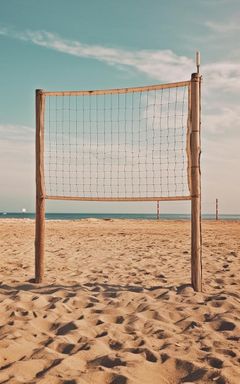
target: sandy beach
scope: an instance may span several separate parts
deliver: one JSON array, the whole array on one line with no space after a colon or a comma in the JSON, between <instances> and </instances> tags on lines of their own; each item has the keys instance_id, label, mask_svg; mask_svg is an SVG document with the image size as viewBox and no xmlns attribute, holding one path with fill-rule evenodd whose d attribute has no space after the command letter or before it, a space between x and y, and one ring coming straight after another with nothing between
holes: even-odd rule
<instances>
[{"instance_id":1,"label":"sandy beach","mask_svg":"<svg viewBox=\"0 0 240 384\"><path fill-rule=\"evenodd\" d=\"M90 219L78 221L47 221L46 226L46 270L44 284L33 284L34 270L34 222L30 220L3 219L0 223L0 383L83 384L168 384L193 383L239 384L240 380L240 241L240 222L220 221L203 221L203 293L195 293L190 286L190 223L186 221L104 220Z\"/></svg>"}]
</instances>

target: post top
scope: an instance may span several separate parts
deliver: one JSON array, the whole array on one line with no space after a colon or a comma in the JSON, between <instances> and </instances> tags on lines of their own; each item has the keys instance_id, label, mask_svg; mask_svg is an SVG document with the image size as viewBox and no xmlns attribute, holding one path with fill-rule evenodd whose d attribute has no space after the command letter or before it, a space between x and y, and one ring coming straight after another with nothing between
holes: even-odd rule
<instances>
[{"instance_id":1,"label":"post top","mask_svg":"<svg viewBox=\"0 0 240 384\"><path fill-rule=\"evenodd\" d=\"M42 89L37 89L35 90L36 94L40 94L44 93L44 90Z\"/></svg>"},{"instance_id":2,"label":"post top","mask_svg":"<svg viewBox=\"0 0 240 384\"><path fill-rule=\"evenodd\" d=\"M200 74L196 72L197 73L192 73L191 76L191 80L200 81L198 80L202 77L201 76Z\"/></svg>"}]
</instances>

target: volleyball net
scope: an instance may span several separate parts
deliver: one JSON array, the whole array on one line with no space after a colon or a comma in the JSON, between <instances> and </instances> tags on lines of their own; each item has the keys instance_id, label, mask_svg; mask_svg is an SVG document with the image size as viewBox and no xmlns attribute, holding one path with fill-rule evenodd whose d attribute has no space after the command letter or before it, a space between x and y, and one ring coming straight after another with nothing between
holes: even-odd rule
<instances>
[{"instance_id":1,"label":"volleyball net","mask_svg":"<svg viewBox=\"0 0 240 384\"><path fill-rule=\"evenodd\" d=\"M201 232L201 176L200 165L201 143L201 78L198 65L198 72L192 74L190 81L144 87L106 90L51 92L36 90L36 218L35 241L35 281L39 283L43 280L44 273L45 215L45 199L96 201L130 201L191 200L191 279L193 287L197 292L202 290Z\"/></svg>"},{"instance_id":2,"label":"volleyball net","mask_svg":"<svg viewBox=\"0 0 240 384\"><path fill-rule=\"evenodd\" d=\"M190 166L189 143L189 122L191 109L190 100L190 81L138 88L118 89L98 91L42 92L44 99L44 113L43 117L44 135L44 165L45 199L98 200L120 201L137 200L171 200L190 199L191 191L189 172Z\"/></svg>"}]
</instances>

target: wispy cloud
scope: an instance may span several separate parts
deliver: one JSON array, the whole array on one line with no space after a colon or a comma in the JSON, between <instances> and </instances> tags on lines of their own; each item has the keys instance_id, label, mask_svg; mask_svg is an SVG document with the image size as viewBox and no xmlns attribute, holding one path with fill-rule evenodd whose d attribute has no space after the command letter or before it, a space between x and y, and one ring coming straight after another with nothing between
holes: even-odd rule
<instances>
[{"instance_id":1,"label":"wispy cloud","mask_svg":"<svg viewBox=\"0 0 240 384\"><path fill-rule=\"evenodd\" d=\"M16 142L23 142L28 143L33 141L34 139L34 128L27 126L22 125L6 124L0 124L0 133L1 143L5 142L3 143L9 142L7 143Z\"/></svg>"},{"instance_id":2,"label":"wispy cloud","mask_svg":"<svg viewBox=\"0 0 240 384\"><path fill-rule=\"evenodd\" d=\"M195 64L193 59L175 54L172 50L138 50L132 51L124 49L85 44L79 41L75 41L64 39L56 34L44 31L30 31L18 32L5 26L0 29L0 35L6 36L30 43L49 49L66 54L82 58L89 58L103 62L109 65L113 65L124 70L133 69L148 76L154 80L168 82L187 79L191 72L195 71ZM238 107L234 102L235 96L240 90L240 63L226 60L221 62L203 64L201 70L203 74L204 82L203 90L204 94L204 105L206 117L205 122L208 127L210 135L219 132L222 134L230 129L238 135L235 129L233 129L236 124L240 124L238 116L239 111ZM207 107L211 99L211 105L217 105L217 109L211 110ZM19 129L14 133L18 138ZM219 114L219 107L221 111Z\"/></svg>"},{"instance_id":3,"label":"wispy cloud","mask_svg":"<svg viewBox=\"0 0 240 384\"><path fill-rule=\"evenodd\" d=\"M21 167L21 163L29 163L29 158L33 158L34 153L34 149L35 129L28 126L8 124L0 124L0 144L1 148L0 159L2 167L2 171L7 172L9 165L13 163L17 163L16 168Z\"/></svg>"},{"instance_id":4,"label":"wispy cloud","mask_svg":"<svg viewBox=\"0 0 240 384\"><path fill-rule=\"evenodd\" d=\"M205 117L205 124L208 128L208 134L211 134L207 137L213 138L216 142L216 139L224 138L225 140L227 134L228 139L233 137L238 134L240 125L240 107L225 107L219 108L218 112L209 112Z\"/></svg>"},{"instance_id":5,"label":"wispy cloud","mask_svg":"<svg viewBox=\"0 0 240 384\"><path fill-rule=\"evenodd\" d=\"M214 32L219 33L223 33L225 34L239 32L240 30L240 26L239 21L230 20L230 21L221 22L221 23L214 21L206 21L205 25L211 30Z\"/></svg>"},{"instance_id":6,"label":"wispy cloud","mask_svg":"<svg viewBox=\"0 0 240 384\"><path fill-rule=\"evenodd\" d=\"M4 35L24 41L27 41L37 45L63 53L79 57L95 59L106 63L110 65L115 65L119 66L123 69L125 67L133 68L158 80L171 81L174 74L174 78L187 78L194 68L194 61L184 56L176 55L172 50L146 50L132 51L116 48L112 48L99 45L90 45L82 43L78 41L72 41L64 39L56 34L44 31L32 31L18 32L4 27L0 29L0 35Z\"/></svg>"},{"instance_id":7,"label":"wispy cloud","mask_svg":"<svg viewBox=\"0 0 240 384\"><path fill-rule=\"evenodd\" d=\"M0 35L3 35L31 43L45 48L50 49L66 54L84 58L89 58L104 62L109 65L114 65L123 70L130 69L136 70L158 81L174 81L177 79L182 80L189 78L189 74L195 70L195 64L193 59L175 54L172 50L138 50L132 51L124 49L107 47L100 45L93 45L85 44L79 41L75 41L64 39L56 34L44 31L30 31L18 32L3 26L0 30ZM201 68L208 89L213 88L222 88L236 90L240 90L240 63L227 61L205 64ZM208 22L213 27L218 25Z\"/></svg>"},{"instance_id":8,"label":"wispy cloud","mask_svg":"<svg viewBox=\"0 0 240 384\"><path fill-rule=\"evenodd\" d=\"M202 71L204 75L206 82L207 87L215 89L219 89L223 92L224 91L240 91L240 63L236 62L222 61L223 62L210 63L202 66Z\"/></svg>"},{"instance_id":9,"label":"wispy cloud","mask_svg":"<svg viewBox=\"0 0 240 384\"><path fill-rule=\"evenodd\" d=\"M19 209L19 203L16 198L16 194L21 201L22 199L22 206L26 206L29 210L31 204L33 203L34 187L34 128L22 125L4 124L0 124L0 145L1 149L0 154L0 161L1 165L0 170L0 174L1 204L2 204L0 209L3 209L4 201L9 201L11 206L10 210Z\"/></svg>"},{"instance_id":10,"label":"wispy cloud","mask_svg":"<svg viewBox=\"0 0 240 384\"><path fill-rule=\"evenodd\" d=\"M26 196L28 201L31 197L31 190L33 193L34 179L34 128L22 125L4 124L0 124L0 145L1 149L0 156L1 169L0 167L1 190L1 194L8 199L12 193L17 193L22 196Z\"/></svg>"}]
</instances>

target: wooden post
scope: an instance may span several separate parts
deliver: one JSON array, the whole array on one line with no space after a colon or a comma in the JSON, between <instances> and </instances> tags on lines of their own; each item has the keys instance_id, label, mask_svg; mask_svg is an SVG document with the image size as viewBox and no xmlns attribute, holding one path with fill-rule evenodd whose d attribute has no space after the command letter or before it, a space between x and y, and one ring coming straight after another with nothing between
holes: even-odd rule
<instances>
[{"instance_id":1,"label":"wooden post","mask_svg":"<svg viewBox=\"0 0 240 384\"><path fill-rule=\"evenodd\" d=\"M157 220L161 219L160 218L160 208L159 201L157 201Z\"/></svg>"},{"instance_id":2,"label":"wooden post","mask_svg":"<svg viewBox=\"0 0 240 384\"><path fill-rule=\"evenodd\" d=\"M219 214L218 205L218 200L216 197L216 220L220 219L219 218Z\"/></svg>"},{"instance_id":3,"label":"wooden post","mask_svg":"<svg viewBox=\"0 0 240 384\"><path fill-rule=\"evenodd\" d=\"M191 135L190 139L191 153L191 215L191 279L193 287L195 291L202 291L202 250L201 227L201 184L200 161L201 148L200 135L200 86L201 78L199 73L193 73L191 79Z\"/></svg>"},{"instance_id":4,"label":"wooden post","mask_svg":"<svg viewBox=\"0 0 240 384\"><path fill-rule=\"evenodd\" d=\"M35 282L38 283L42 282L44 273L44 253L45 231L45 197L44 174L44 114L45 98L44 94L42 90L36 90L36 204L35 239Z\"/></svg>"}]
</instances>

